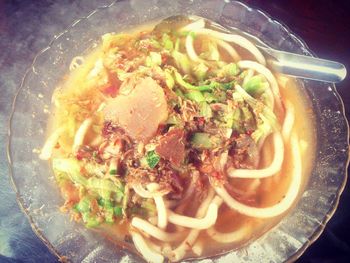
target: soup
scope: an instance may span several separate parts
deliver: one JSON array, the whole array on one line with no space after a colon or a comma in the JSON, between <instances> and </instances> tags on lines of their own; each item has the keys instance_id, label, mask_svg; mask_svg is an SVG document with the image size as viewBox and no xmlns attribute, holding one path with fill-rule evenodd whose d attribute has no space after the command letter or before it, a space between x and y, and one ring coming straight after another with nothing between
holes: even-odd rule
<instances>
[{"instance_id":1,"label":"soup","mask_svg":"<svg viewBox=\"0 0 350 263\"><path fill-rule=\"evenodd\" d=\"M65 201L61 210L70 213L73 219L116 240L132 240L136 249L148 262L177 261L185 258L210 256L240 247L269 229L293 206L306 181L313 160L314 146L312 115L304 99L304 95L292 79L272 73L266 66L266 59L255 46L243 37L209 29L203 19L195 21L190 20L176 24L167 23L126 33L103 35L101 44L85 56L74 58L70 66L70 72L53 94L54 112L49 128L49 136L41 151L40 158L51 162L57 183Z\"/></svg>"}]
</instances>

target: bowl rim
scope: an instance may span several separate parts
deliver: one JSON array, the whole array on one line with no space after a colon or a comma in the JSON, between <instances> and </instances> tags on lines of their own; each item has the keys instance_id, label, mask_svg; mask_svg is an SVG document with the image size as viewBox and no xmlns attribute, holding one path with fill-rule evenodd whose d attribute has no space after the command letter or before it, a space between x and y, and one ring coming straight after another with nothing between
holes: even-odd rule
<instances>
[{"instance_id":1,"label":"bowl rim","mask_svg":"<svg viewBox=\"0 0 350 263\"><path fill-rule=\"evenodd\" d=\"M7 164L9 172L10 181L16 195L16 200L21 210L28 219L31 227L36 236L48 247L49 251L59 259L59 261L66 262L68 260L63 254L62 256L45 236L36 224L29 212L24 206L24 202L16 185L13 176L11 148L11 126L17 100L17 98L24 86L25 81L36 63L37 58L43 54L53 46L55 42L76 25L87 19L99 11L109 8L120 2L129 1L129 0L115 0L109 4L99 6L86 15L78 18L57 35L52 38L47 46L39 51L35 56L29 67L27 68L16 91L11 105L10 114L7 124L7 142L6 146ZM350 160L349 138L350 132L349 123L346 116L344 103L334 83L328 83L332 89L341 109L341 117L344 121L346 125L347 145L347 159L344 164L345 170L344 178L342 184L337 188L335 199L329 211L325 215L319 226L303 245L297 250L284 262L294 262L318 239L325 229L327 224L336 212L340 201L340 198L346 186L348 178L348 171ZM234 0L235 1L229 0L228 2L221 0L227 3L234 2L244 7L249 11L255 11L266 18L268 21L278 25L295 41L299 43L312 57L318 57L308 46L305 41L296 34L285 24L274 18L267 12L252 5L248 5L240 1Z\"/></svg>"}]
</instances>

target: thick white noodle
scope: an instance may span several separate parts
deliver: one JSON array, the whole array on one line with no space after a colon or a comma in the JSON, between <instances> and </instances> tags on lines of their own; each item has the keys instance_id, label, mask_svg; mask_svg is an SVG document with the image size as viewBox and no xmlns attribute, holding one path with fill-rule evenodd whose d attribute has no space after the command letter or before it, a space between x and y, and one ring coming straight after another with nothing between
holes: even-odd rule
<instances>
[{"instance_id":1,"label":"thick white noodle","mask_svg":"<svg viewBox=\"0 0 350 263\"><path fill-rule=\"evenodd\" d=\"M159 227L163 229L166 228L168 220L167 219L167 211L163 197L158 195L154 195L153 197L155 202L157 211L158 219L157 223ZM147 185L147 189L149 190L151 194L155 193L160 190L158 189L160 188L159 184L155 183L151 183Z\"/></svg>"},{"instance_id":2,"label":"thick white noodle","mask_svg":"<svg viewBox=\"0 0 350 263\"><path fill-rule=\"evenodd\" d=\"M274 96L275 102L277 109L279 112L283 112L281 97L279 90L278 84L275 78L269 69L267 69L261 62L260 64L254 61L244 60L242 60L237 63L240 68L245 69L252 69L261 74L266 78L270 85L271 90Z\"/></svg>"},{"instance_id":3,"label":"thick white noodle","mask_svg":"<svg viewBox=\"0 0 350 263\"><path fill-rule=\"evenodd\" d=\"M239 35L238 35L223 33L209 29L205 28L201 28L201 29L194 30L192 31L196 34L204 35L208 36L225 41L233 43L245 49L251 53L260 64L266 65L266 62L264 57L257 47L247 39Z\"/></svg>"},{"instance_id":4,"label":"thick white noodle","mask_svg":"<svg viewBox=\"0 0 350 263\"><path fill-rule=\"evenodd\" d=\"M163 196L165 195L170 192L167 190L163 190L155 192L152 192L145 189L139 184L137 184L132 186L134 191L140 196L144 198L153 198L159 196Z\"/></svg>"},{"instance_id":5,"label":"thick white noodle","mask_svg":"<svg viewBox=\"0 0 350 263\"><path fill-rule=\"evenodd\" d=\"M169 233L153 225L147 221L137 217L134 217L131 222L131 225L140 230L141 230L147 234L159 240L166 242L171 242L179 240L184 234L183 232L179 232Z\"/></svg>"},{"instance_id":6,"label":"thick white noodle","mask_svg":"<svg viewBox=\"0 0 350 263\"><path fill-rule=\"evenodd\" d=\"M214 240L217 242L222 243L229 243L238 242L242 240L247 237L249 233L251 228L249 224L245 224L238 229L234 231L230 232L220 232L216 230L214 226L206 230L208 235Z\"/></svg>"},{"instance_id":7,"label":"thick white noodle","mask_svg":"<svg viewBox=\"0 0 350 263\"><path fill-rule=\"evenodd\" d=\"M241 58L235 49L228 43L222 40L218 39L214 39L218 46L225 50L232 58L234 62L237 62L242 59Z\"/></svg>"},{"instance_id":8,"label":"thick white noodle","mask_svg":"<svg viewBox=\"0 0 350 263\"><path fill-rule=\"evenodd\" d=\"M165 243L161 245L156 244L150 240L149 239L144 241L146 242L146 243L150 249L155 251L156 252L161 254L164 255L163 250L164 252L164 246L165 248L168 244L169 243Z\"/></svg>"},{"instance_id":9,"label":"thick white noodle","mask_svg":"<svg viewBox=\"0 0 350 263\"><path fill-rule=\"evenodd\" d=\"M261 169L235 169L231 168L227 170L229 177L236 178L263 178L275 175L277 173L280 171L283 163L284 157L284 143L280 132L278 131L277 131L273 133L274 151L274 157L271 163L268 167Z\"/></svg>"},{"instance_id":10,"label":"thick white noodle","mask_svg":"<svg viewBox=\"0 0 350 263\"><path fill-rule=\"evenodd\" d=\"M239 202L235 199L230 196L230 195L223 186L215 186L214 188L216 192L224 201L230 208L235 210L240 213L248 216L260 218L269 218L277 216L283 213L289 209L295 200L298 194L300 188L301 182L301 178L302 168L300 152L299 147L299 142L296 134L292 133L290 142L291 146L291 153L293 161L293 169L291 177L291 181L288 189L284 198L280 202L275 205L269 207L263 208L254 207L248 206Z\"/></svg>"},{"instance_id":11,"label":"thick white noodle","mask_svg":"<svg viewBox=\"0 0 350 263\"><path fill-rule=\"evenodd\" d=\"M294 107L287 99L284 104L285 104L285 117L284 122L282 128L282 136L284 140L285 143L289 140L292 129L294 124L295 116Z\"/></svg>"},{"instance_id":12,"label":"thick white noodle","mask_svg":"<svg viewBox=\"0 0 350 263\"><path fill-rule=\"evenodd\" d=\"M84 120L78 129L75 135L72 150L73 148L73 152L76 152L83 143L85 136L89 129L92 124L92 118L89 118Z\"/></svg>"},{"instance_id":13,"label":"thick white noodle","mask_svg":"<svg viewBox=\"0 0 350 263\"><path fill-rule=\"evenodd\" d=\"M251 179L251 181L249 185L244 190L238 189L233 186L232 187L231 191L242 196L243 197L248 197L253 195L257 193L256 192L258 188L261 184L261 180L259 179Z\"/></svg>"},{"instance_id":14,"label":"thick white noodle","mask_svg":"<svg viewBox=\"0 0 350 263\"><path fill-rule=\"evenodd\" d=\"M194 41L192 36L190 35L189 34L186 38L185 45L187 53L187 54L192 61L201 61L203 60L199 58L194 48L193 41Z\"/></svg>"},{"instance_id":15,"label":"thick white noodle","mask_svg":"<svg viewBox=\"0 0 350 263\"><path fill-rule=\"evenodd\" d=\"M166 228L168 221L168 213L164 202L163 197L159 196L155 196L154 199L156 206L158 217L158 227L164 229Z\"/></svg>"},{"instance_id":16,"label":"thick white noodle","mask_svg":"<svg viewBox=\"0 0 350 263\"><path fill-rule=\"evenodd\" d=\"M196 241L192 247L192 252L197 256L201 256L203 252L204 248L204 240L202 239L200 239Z\"/></svg>"},{"instance_id":17,"label":"thick white noodle","mask_svg":"<svg viewBox=\"0 0 350 263\"><path fill-rule=\"evenodd\" d=\"M265 89L265 91L264 95L266 99L265 104L270 108L273 110L274 108L274 103L275 101L273 93L271 89L269 88L267 89Z\"/></svg>"},{"instance_id":18,"label":"thick white noodle","mask_svg":"<svg viewBox=\"0 0 350 263\"><path fill-rule=\"evenodd\" d=\"M149 222L153 225L157 225L158 217L156 216L152 216L147 219L148 221Z\"/></svg>"},{"instance_id":19,"label":"thick white noodle","mask_svg":"<svg viewBox=\"0 0 350 263\"><path fill-rule=\"evenodd\" d=\"M187 251L191 249L198 236L200 232L200 230L195 229L191 229L188 235L187 236L178 247L169 253L169 256L170 260L174 261L178 261L182 259ZM206 213L209 206L212 201L215 194L215 193L211 187L206 198L202 203L199 208L196 214L196 217L200 218L204 216Z\"/></svg>"},{"instance_id":20,"label":"thick white noodle","mask_svg":"<svg viewBox=\"0 0 350 263\"><path fill-rule=\"evenodd\" d=\"M164 260L164 256L159 253L155 252L154 250L150 248L142 236L142 235L136 232L131 232L132 239L135 246L138 252L145 258L147 262L156 263L162 263Z\"/></svg>"},{"instance_id":21,"label":"thick white noodle","mask_svg":"<svg viewBox=\"0 0 350 263\"><path fill-rule=\"evenodd\" d=\"M217 197L213 199L213 200L209 205L205 216L201 218L196 218L180 215L173 212L169 210L168 213L168 219L171 223L185 227L195 229L206 229L214 225L217 219L218 211L218 209L221 204L222 200L221 199L221 202L219 197Z\"/></svg>"},{"instance_id":22,"label":"thick white noodle","mask_svg":"<svg viewBox=\"0 0 350 263\"><path fill-rule=\"evenodd\" d=\"M64 127L59 127L61 128L57 128L49 137L44 144L39 155L39 158L43 160L47 160L51 158L53 150L57 143L59 139L59 138L65 130Z\"/></svg>"},{"instance_id":23,"label":"thick white noodle","mask_svg":"<svg viewBox=\"0 0 350 263\"><path fill-rule=\"evenodd\" d=\"M249 69L248 68L247 73L243 80L242 86L244 86L254 75L254 71L253 69Z\"/></svg>"},{"instance_id":24,"label":"thick white noodle","mask_svg":"<svg viewBox=\"0 0 350 263\"><path fill-rule=\"evenodd\" d=\"M179 31L185 32L188 31L199 30L197 29L203 28L205 27L205 23L204 19L200 19L196 21L181 28Z\"/></svg>"}]
</instances>

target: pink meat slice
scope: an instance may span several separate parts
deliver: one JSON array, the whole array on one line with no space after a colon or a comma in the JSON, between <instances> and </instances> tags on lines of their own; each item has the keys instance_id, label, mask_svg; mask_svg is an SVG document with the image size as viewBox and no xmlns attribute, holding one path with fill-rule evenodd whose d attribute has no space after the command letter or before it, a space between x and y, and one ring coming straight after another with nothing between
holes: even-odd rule
<instances>
[{"instance_id":1,"label":"pink meat slice","mask_svg":"<svg viewBox=\"0 0 350 263\"><path fill-rule=\"evenodd\" d=\"M135 85L128 94L120 94L115 98L108 100L105 109L104 107L105 120L113 122L124 128L127 134L135 140L138 141L146 142L153 137L156 133L159 125L166 120L168 116L167 103L163 89L158 85L156 81L149 77L139 80L136 84L129 84L131 85Z\"/></svg>"}]
</instances>

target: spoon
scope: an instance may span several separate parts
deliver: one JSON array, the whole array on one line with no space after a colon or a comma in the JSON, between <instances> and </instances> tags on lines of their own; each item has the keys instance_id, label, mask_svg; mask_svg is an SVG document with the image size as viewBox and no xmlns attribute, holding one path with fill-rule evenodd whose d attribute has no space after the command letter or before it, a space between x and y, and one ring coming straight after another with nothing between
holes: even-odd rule
<instances>
[{"instance_id":1,"label":"spoon","mask_svg":"<svg viewBox=\"0 0 350 263\"><path fill-rule=\"evenodd\" d=\"M186 16L179 15L175 16L171 16L162 20L162 21L155 26L154 31L162 31L171 26L172 29L177 29L189 22L194 22L200 19L204 20L207 28L208 28L226 33L234 33L243 36L255 44L258 49L265 55L268 66L273 70L288 75L296 77L320 81L336 83L345 79L347 71L343 64L333 61L288 52L275 49L270 47L265 43L256 37L246 32L244 32L235 27L226 28L215 22L198 16Z\"/></svg>"}]
</instances>

